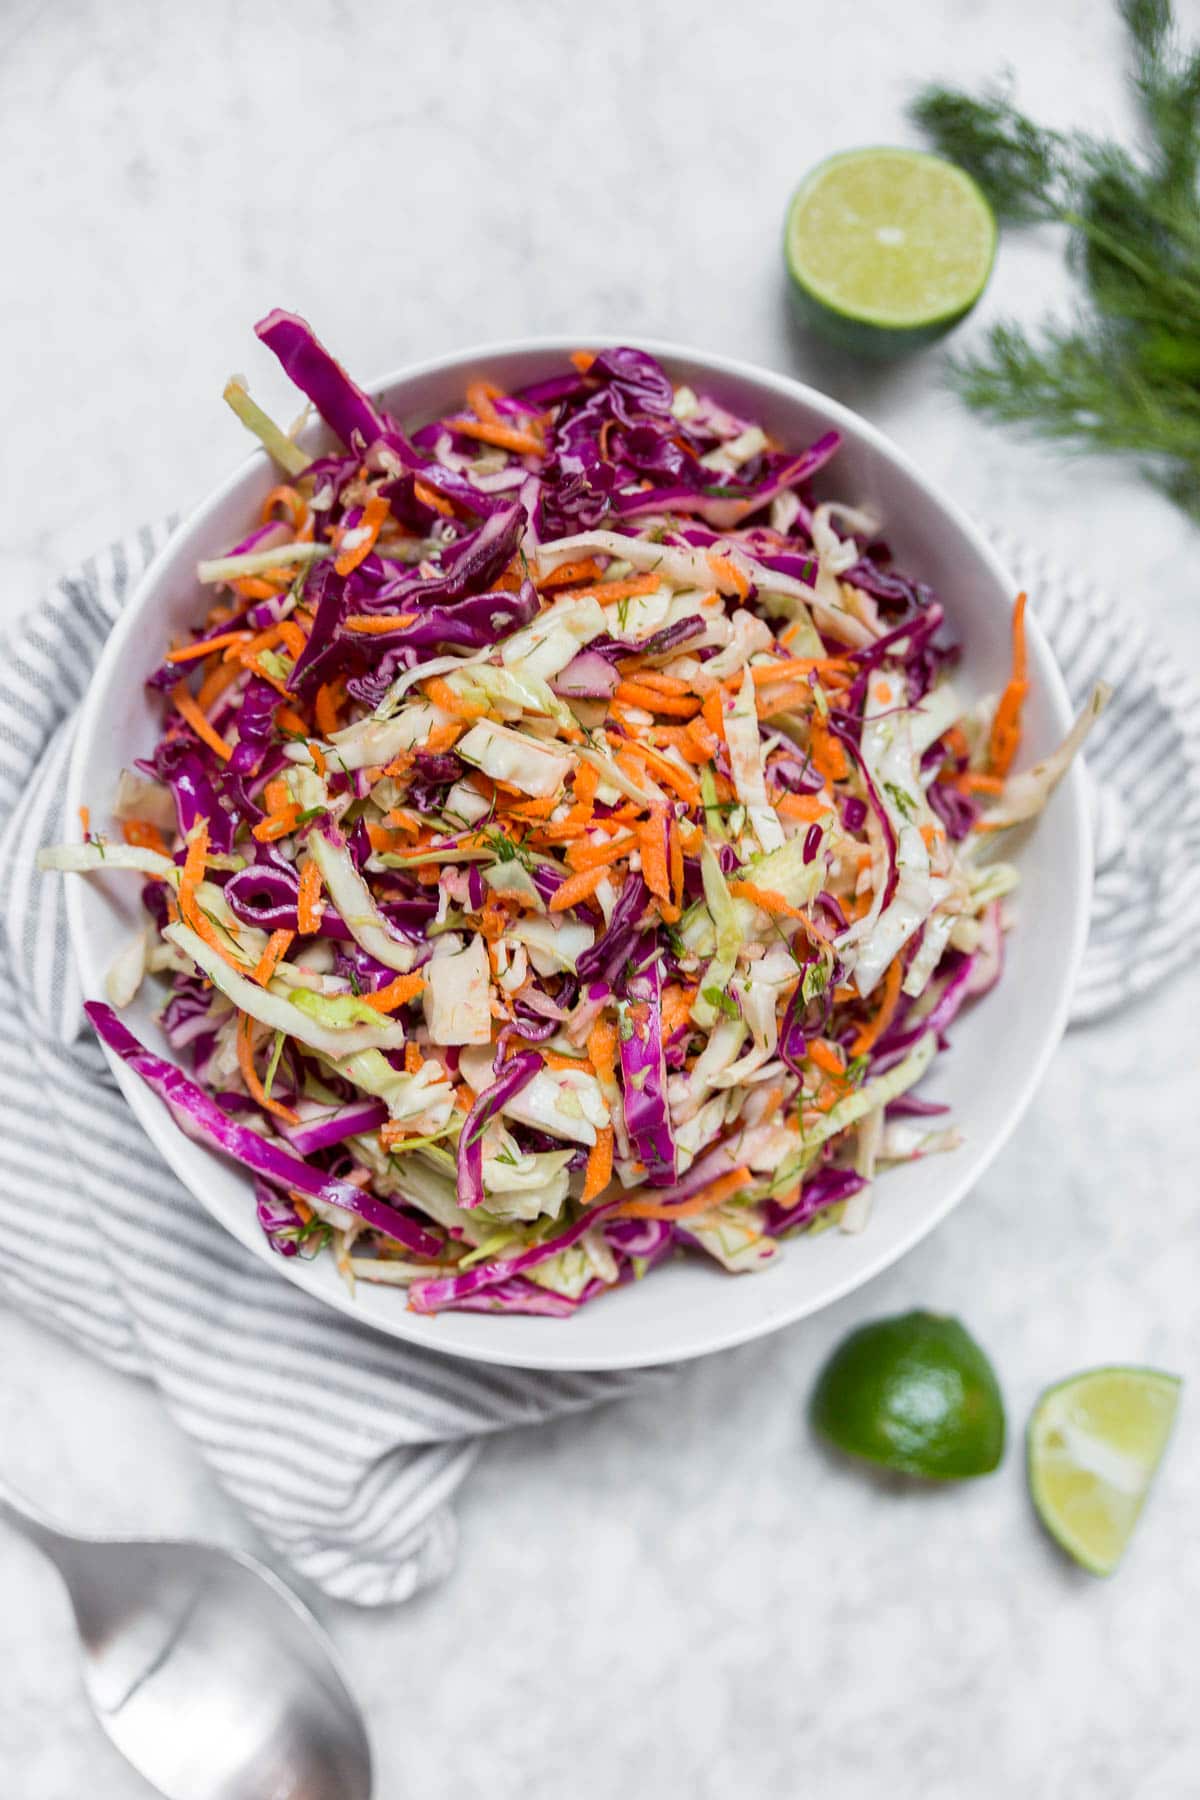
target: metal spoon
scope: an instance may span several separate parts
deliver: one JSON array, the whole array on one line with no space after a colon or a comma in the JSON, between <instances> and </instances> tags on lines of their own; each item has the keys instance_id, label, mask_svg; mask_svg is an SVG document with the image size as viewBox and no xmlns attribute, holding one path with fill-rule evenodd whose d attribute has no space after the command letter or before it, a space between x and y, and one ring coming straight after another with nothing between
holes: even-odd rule
<instances>
[{"instance_id":1,"label":"metal spoon","mask_svg":"<svg viewBox=\"0 0 1200 1800\"><path fill-rule=\"evenodd\" d=\"M125 1757L168 1800L370 1800L372 1758L361 1714L338 1671L332 1648L311 1614L276 1576L248 1555L192 1542L86 1539L58 1530L0 1482L0 1512L52 1559L67 1586L83 1648L86 1689L101 1724Z\"/></svg>"}]
</instances>

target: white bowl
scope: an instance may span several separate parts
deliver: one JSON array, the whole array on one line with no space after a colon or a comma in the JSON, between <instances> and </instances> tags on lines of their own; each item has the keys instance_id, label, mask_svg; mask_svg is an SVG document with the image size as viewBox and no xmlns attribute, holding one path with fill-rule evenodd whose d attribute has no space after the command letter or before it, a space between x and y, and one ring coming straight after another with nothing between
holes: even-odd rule
<instances>
[{"instance_id":1,"label":"white bowl","mask_svg":"<svg viewBox=\"0 0 1200 1800\"><path fill-rule=\"evenodd\" d=\"M1019 849L1022 882L1004 979L992 994L960 1016L924 1090L949 1104L966 1141L960 1150L897 1168L879 1181L869 1225L860 1236L832 1231L791 1241L769 1271L734 1277L697 1255L680 1258L566 1319L453 1313L427 1318L407 1311L402 1290L360 1284L352 1300L328 1258L283 1260L270 1250L257 1224L251 1186L241 1169L187 1139L163 1106L124 1064L110 1056L120 1086L154 1144L202 1205L257 1257L312 1295L387 1334L455 1355L501 1364L562 1369L619 1369L693 1357L757 1337L823 1308L888 1266L932 1229L970 1190L1017 1125L1059 1040L1085 939L1091 863L1084 779L1076 765ZM948 626L965 650L959 679L968 697L1001 687L1008 673L1013 582L974 525L881 434L853 412L797 381L727 359L642 339L673 376L758 420L787 444L802 446L833 426L845 439L822 491L876 509L900 566L931 584L948 609ZM195 564L243 536L276 475L261 451L250 458L182 524L141 582L107 644L85 702L69 774L66 818L84 804L103 827L120 769L150 749L159 734L159 709L141 685L168 644L202 614ZM485 374L510 390L560 369L567 350L594 338L583 335L485 347L429 361L382 381L373 390L402 422L415 425L450 408L474 375ZM139 881L115 875L69 882L69 926L86 997L102 997L105 971L139 919ZM1070 717L1064 685L1035 619L1029 620L1028 649L1032 680L1023 757L1043 754L1062 736ZM125 1015L135 1033L169 1055L153 1016L157 998L145 993ZM305 447L324 447L327 438L315 424Z\"/></svg>"}]
</instances>

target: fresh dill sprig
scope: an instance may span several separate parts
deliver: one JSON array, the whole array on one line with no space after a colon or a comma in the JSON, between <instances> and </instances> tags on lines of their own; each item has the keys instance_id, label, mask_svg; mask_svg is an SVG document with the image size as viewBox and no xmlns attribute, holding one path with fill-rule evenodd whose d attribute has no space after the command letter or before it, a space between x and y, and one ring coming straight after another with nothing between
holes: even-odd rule
<instances>
[{"instance_id":1,"label":"fresh dill sprig","mask_svg":"<svg viewBox=\"0 0 1200 1800\"><path fill-rule=\"evenodd\" d=\"M1050 132L1026 117L1004 91L977 98L936 86L922 92L912 113L940 151L972 173L1001 219L1011 223L1057 222L1070 231L1070 259L1085 299L1074 322L1048 321L1035 335L1005 322L993 328L984 351L953 364L955 382L968 404L1004 422L1024 424L1042 437L1089 450L1133 454L1152 482L1200 519L1200 49L1183 49L1176 40L1170 0L1119 0L1133 53L1133 81L1146 141L1140 152L1088 134Z\"/></svg>"}]
</instances>

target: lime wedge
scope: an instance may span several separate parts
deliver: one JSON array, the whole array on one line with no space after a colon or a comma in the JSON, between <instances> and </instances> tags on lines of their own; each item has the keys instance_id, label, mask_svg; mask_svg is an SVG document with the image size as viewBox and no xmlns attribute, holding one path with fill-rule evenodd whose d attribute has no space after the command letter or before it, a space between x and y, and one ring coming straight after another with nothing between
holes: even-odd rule
<instances>
[{"instance_id":1,"label":"lime wedge","mask_svg":"<svg viewBox=\"0 0 1200 1800\"><path fill-rule=\"evenodd\" d=\"M852 151L831 157L810 172L791 200L785 229L785 257L797 303L808 322L843 347L887 356L937 339L967 314L986 287L996 247L996 223L988 202L971 177L954 164L922 151L881 147Z\"/></svg>"},{"instance_id":2,"label":"lime wedge","mask_svg":"<svg viewBox=\"0 0 1200 1800\"><path fill-rule=\"evenodd\" d=\"M893 1318L878 1320L851 1333L834 1352L820 1374L812 1396L810 1417L814 1428L843 1451L899 1472L929 1479L957 1479L989 1473L1002 1459L1005 1437L1005 1417L1001 1394L988 1357L957 1320L919 1310Z\"/></svg>"},{"instance_id":3,"label":"lime wedge","mask_svg":"<svg viewBox=\"0 0 1200 1800\"><path fill-rule=\"evenodd\" d=\"M1109 1367L1082 1372L1046 1390L1037 1402L1028 1427L1028 1473L1033 1502L1046 1529L1083 1567L1098 1575L1110 1575L1120 1563L1169 1438L1180 1398L1181 1381L1173 1375L1142 1367Z\"/></svg>"}]
</instances>

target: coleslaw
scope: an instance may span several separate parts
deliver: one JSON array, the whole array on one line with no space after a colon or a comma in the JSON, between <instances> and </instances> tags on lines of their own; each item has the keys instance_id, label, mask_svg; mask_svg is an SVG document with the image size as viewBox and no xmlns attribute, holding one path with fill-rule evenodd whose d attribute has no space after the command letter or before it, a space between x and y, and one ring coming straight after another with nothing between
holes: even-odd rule
<instances>
[{"instance_id":1,"label":"coleslaw","mask_svg":"<svg viewBox=\"0 0 1200 1800\"><path fill-rule=\"evenodd\" d=\"M44 868L79 873L118 869L142 880L146 925L109 971L108 1001L87 1006L98 1034L169 1106L182 1128L252 1172L261 1228L281 1257L331 1254L345 1278L403 1286L409 1306L565 1315L685 1248L735 1273L766 1268L795 1233L865 1226L876 1177L896 1163L957 1146L943 1107L916 1094L959 1010L999 980L1016 866L998 853L1007 832L1038 814L1106 700L1100 687L1057 752L1015 773L1028 680L1023 595L1014 604L1012 677L999 695L964 702L940 599L895 567L868 513L813 491L837 456L836 432L793 452L632 347L575 353L555 376L511 395L480 378L449 414L408 433L351 380L298 316L275 311L256 328L341 446L313 459L232 381L225 394L282 474L243 539L197 569L211 605L187 641L170 646L149 679L166 709L158 746L122 777L109 828L43 853ZM144 1047L118 1016L150 977L166 985L161 1030L190 1073Z\"/></svg>"}]
</instances>

